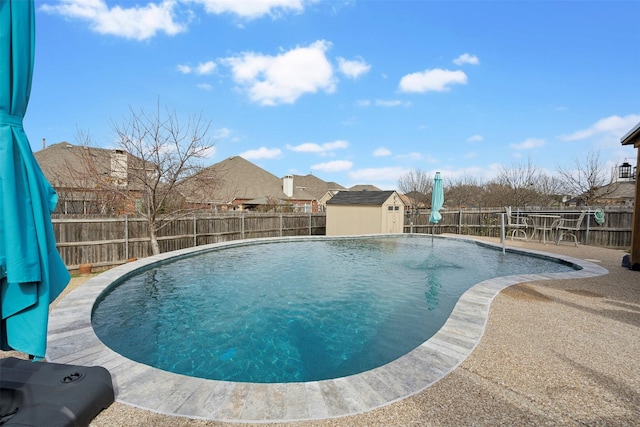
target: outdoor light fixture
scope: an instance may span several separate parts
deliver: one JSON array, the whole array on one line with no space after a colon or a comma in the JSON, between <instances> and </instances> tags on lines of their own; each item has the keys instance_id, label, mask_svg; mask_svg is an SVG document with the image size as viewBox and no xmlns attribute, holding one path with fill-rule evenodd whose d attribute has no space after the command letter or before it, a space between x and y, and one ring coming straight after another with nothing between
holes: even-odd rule
<instances>
[{"instance_id":1,"label":"outdoor light fixture","mask_svg":"<svg viewBox=\"0 0 640 427\"><path fill-rule=\"evenodd\" d=\"M619 168L619 178L623 179L627 179L631 177L631 169L632 171L631 165L627 162L625 161Z\"/></svg>"}]
</instances>

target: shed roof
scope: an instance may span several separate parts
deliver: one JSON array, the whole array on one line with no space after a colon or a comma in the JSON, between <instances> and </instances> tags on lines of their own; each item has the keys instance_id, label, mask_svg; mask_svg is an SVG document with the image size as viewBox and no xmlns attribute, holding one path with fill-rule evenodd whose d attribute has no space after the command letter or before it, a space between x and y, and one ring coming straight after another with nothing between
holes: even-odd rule
<instances>
[{"instance_id":1,"label":"shed roof","mask_svg":"<svg viewBox=\"0 0 640 427\"><path fill-rule=\"evenodd\" d=\"M340 191L329 200L327 201L327 205L366 205L381 206L396 192L392 190L388 191ZM398 198L399 203L404 204L402 200Z\"/></svg>"}]
</instances>

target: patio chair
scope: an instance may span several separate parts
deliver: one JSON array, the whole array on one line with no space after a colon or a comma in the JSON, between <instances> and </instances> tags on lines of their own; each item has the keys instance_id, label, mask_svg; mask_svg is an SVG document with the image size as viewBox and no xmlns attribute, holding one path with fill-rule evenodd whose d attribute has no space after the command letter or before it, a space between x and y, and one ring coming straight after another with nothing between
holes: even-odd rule
<instances>
[{"instance_id":1,"label":"patio chair","mask_svg":"<svg viewBox=\"0 0 640 427\"><path fill-rule=\"evenodd\" d=\"M576 248L579 244L576 232L580 230L584 219L586 215L586 211L581 211L580 215L575 219L571 219L561 218L558 223L556 227L557 237L556 244L559 245L560 241L569 236L573 238Z\"/></svg>"},{"instance_id":2,"label":"patio chair","mask_svg":"<svg viewBox=\"0 0 640 427\"><path fill-rule=\"evenodd\" d=\"M507 220L507 226L508 230L507 235L511 236L512 241L516 233L522 233L522 237L526 240L527 239L526 230L528 227L527 218L523 216L512 216L511 207L505 207Z\"/></svg>"}]
</instances>

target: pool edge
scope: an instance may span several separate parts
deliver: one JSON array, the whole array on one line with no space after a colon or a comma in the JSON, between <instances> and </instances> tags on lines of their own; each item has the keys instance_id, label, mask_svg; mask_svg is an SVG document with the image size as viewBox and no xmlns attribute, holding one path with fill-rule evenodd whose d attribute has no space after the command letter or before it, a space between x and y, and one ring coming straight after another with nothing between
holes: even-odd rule
<instances>
[{"instance_id":1,"label":"pool edge","mask_svg":"<svg viewBox=\"0 0 640 427\"><path fill-rule=\"evenodd\" d=\"M118 402L168 415L228 422L283 422L335 418L360 414L404 399L422 391L446 376L468 357L478 344L484 333L491 303L501 290L514 284L536 280L553 280L596 276L609 273L606 269L587 261L560 255L509 246L509 250L557 259L581 266L581 270L563 273L518 275L500 277L483 281L473 286L461 296L443 327L427 341L414 350L394 361L373 370L341 378L303 383L266 384L238 383L201 379L170 373L132 361L114 352L99 341L91 326L91 314L94 302L101 292L123 275L170 258L187 256L196 252L214 250L218 247L297 240L319 240L332 238L323 236L258 239L227 242L166 253L112 269L90 280L70 293L51 311L46 360L53 362L105 367L111 372ZM500 245L457 236L447 236L448 239L461 239L499 248ZM350 238L367 236L346 236Z\"/></svg>"}]
</instances>

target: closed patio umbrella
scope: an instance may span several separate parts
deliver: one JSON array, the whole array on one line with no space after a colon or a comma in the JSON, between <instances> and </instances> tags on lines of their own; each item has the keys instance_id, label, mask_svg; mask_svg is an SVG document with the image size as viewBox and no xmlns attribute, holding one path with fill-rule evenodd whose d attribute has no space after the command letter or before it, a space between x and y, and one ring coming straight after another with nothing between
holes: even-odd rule
<instances>
[{"instance_id":1,"label":"closed patio umbrella","mask_svg":"<svg viewBox=\"0 0 640 427\"><path fill-rule=\"evenodd\" d=\"M436 224L440 221L442 217L439 212L442 208L444 203L444 192L442 179L440 175L440 172L436 172L434 179L434 184L432 194L432 200L431 211L429 219L429 222ZM433 242L433 234L434 234L432 229L432 244Z\"/></svg>"},{"instance_id":2,"label":"closed patio umbrella","mask_svg":"<svg viewBox=\"0 0 640 427\"><path fill-rule=\"evenodd\" d=\"M22 124L30 95L34 56L35 26L33 0L0 0L0 312L1 316L0 343L3 350L18 350L40 359L45 356L49 304L60 294L69 281L70 277L57 251L50 215L57 201L57 195L45 178L34 157Z\"/></svg>"}]
</instances>

